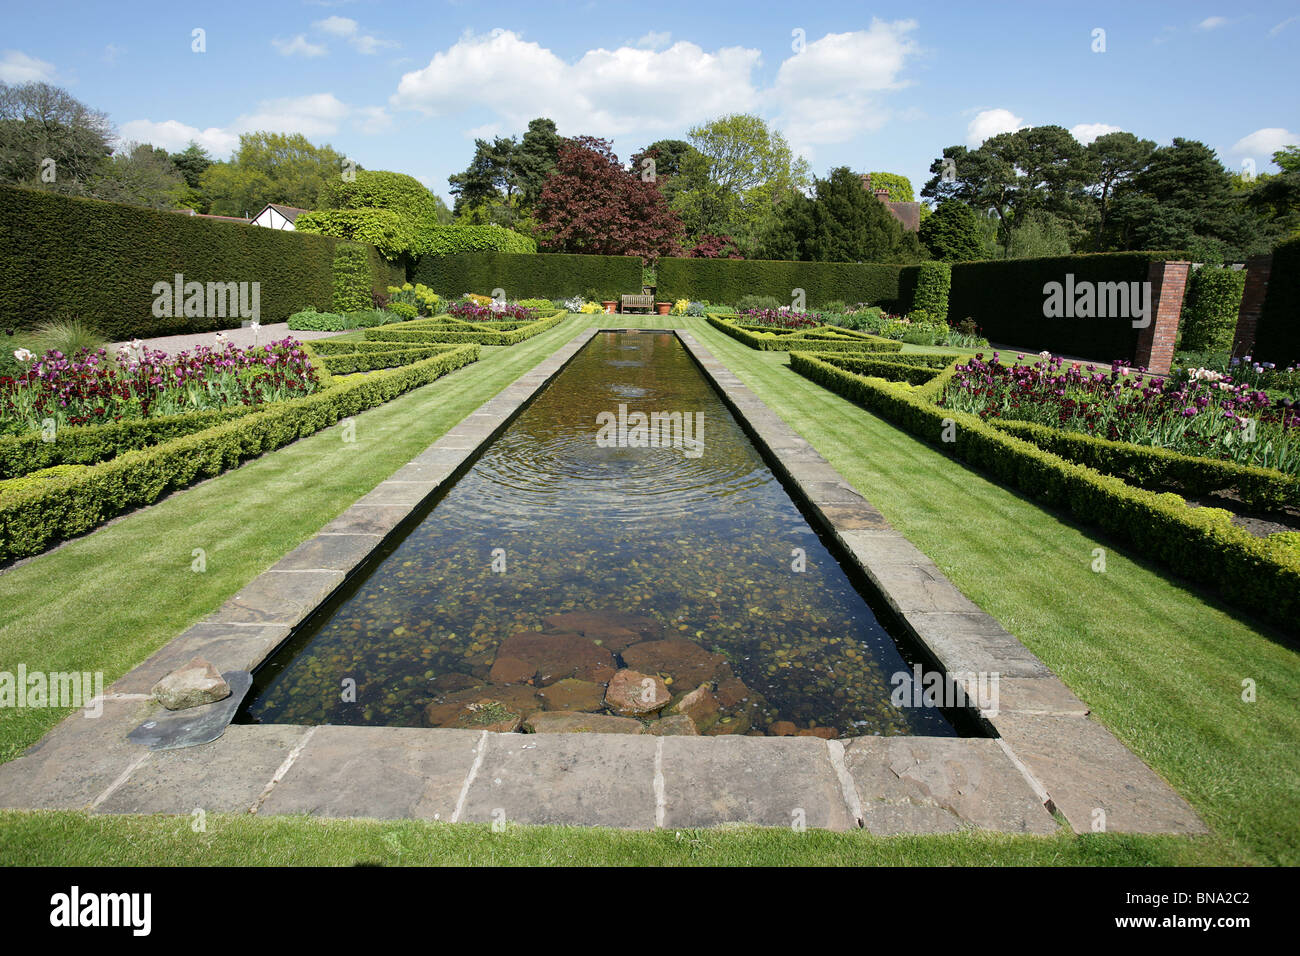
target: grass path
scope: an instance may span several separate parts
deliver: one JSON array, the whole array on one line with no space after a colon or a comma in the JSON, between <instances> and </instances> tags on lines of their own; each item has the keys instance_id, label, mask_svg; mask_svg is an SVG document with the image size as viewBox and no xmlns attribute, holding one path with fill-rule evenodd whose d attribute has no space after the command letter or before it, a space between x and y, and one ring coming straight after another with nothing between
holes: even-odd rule
<instances>
[{"instance_id":1,"label":"grass path","mask_svg":"<svg viewBox=\"0 0 1300 956\"><path fill-rule=\"evenodd\" d=\"M1095 864L1300 863L1300 819L1292 806L1299 791L1300 667L1296 652L1211 599L1186 590L1159 570L1126 557L1106 542L981 477L896 428L788 370L785 354L754 352L697 320L623 316L604 325L651 327L684 324L819 450L970 597L1019 637L1092 706L1095 715L1195 804L1217 835L1202 839L1067 835L1048 839L980 834L882 839L859 834L743 830L666 834L518 827L501 834L468 825L210 817L208 834L193 835L185 818L90 817L83 814L0 812L0 861L15 863L346 863L359 862L588 863ZM335 428L282 449L0 575L0 670L18 661L46 670L102 670L111 681L214 608L512 380L590 322L584 315L510 349L486 349L483 361L357 417L357 443L344 446ZM63 713L0 711L0 759L10 759L41 736ZM1258 702L1241 702L1242 679L1258 681ZM193 548L207 551L207 572L190 571ZM1093 549L1106 548L1106 573L1092 572Z\"/></svg>"}]
</instances>

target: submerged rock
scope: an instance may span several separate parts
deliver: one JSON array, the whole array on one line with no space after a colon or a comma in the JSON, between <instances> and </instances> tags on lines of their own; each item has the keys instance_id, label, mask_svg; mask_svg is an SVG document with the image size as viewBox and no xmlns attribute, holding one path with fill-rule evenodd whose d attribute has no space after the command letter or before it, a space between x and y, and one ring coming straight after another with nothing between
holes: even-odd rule
<instances>
[{"instance_id":1,"label":"submerged rock","mask_svg":"<svg viewBox=\"0 0 1300 956\"><path fill-rule=\"evenodd\" d=\"M671 675L676 685L693 686L712 681L725 667L729 671L726 659L721 655L709 651L692 641L680 638L674 638L665 640L644 642L632 645L621 653L627 666L643 672Z\"/></svg>"},{"instance_id":2,"label":"submerged rock","mask_svg":"<svg viewBox=\"0 0 1300 956\"><path fill-rule=\"evenodd\" d=\"M611 652L579 634L568 632L547 633L526 631L517 633L502 642L497 657L517 660L533 668L538 686L546 686L566 678L573 678L600 683L608 682L615 672L614 660Z\"/></svg>"},{"instance_id":3,"label":"submerged rock","mask_svg":"<svg viewBox=\"0 0 1300 956\"><path fill-rule=\"evenodd\" d=\"M660 710L671 701L671 694L663 680L656 676L652 676L628 669L623 669L614 674L605 693L605 704L615 713L626 716L650 714Z\"/></svg>"},{"instance_id":4,"label":"submerged rock","mask_svg":"<svg viewBox=\"0 0 1300 956\"><path fill-rule=\"evenodd\" d=\"M571 678L566 678L538 691L538 696L544 703L545 709L549 711L595 711L600 709L604 700L606 688L603 684Z\"/></svg>"},{"instance_id":5,"label":"submerged rock","mask_svg":"<svg viewBox=\"0 0 1300 956\"><path fill-rule=\"evenodd\" d=\"M670 713L688 717L696 727L702 729L712 725L719 717L719 702L707 683L704 683L684 696L670 708Z\"/></svg>"},{"instance_id":6,"label":"submerged rock","mask_svg":"<svg viewBox=\"0 0 1300 956\"><path fill-rule=\"evenodd\" d=\"M666 736L685 735L698 736L699 732L694 722L685 715L678 714L661 718L648 724L644 732L651 735Z\"/></svg>"},{"instance_id":7,"label":"submerged rock","mask_svg":"<svg viewBox=\"0 0 1300 956\"><path fill-rule=\"evenodd\" d=\"M476 727L480 729L496 729L496 725L507 723L511 717L517 718L508 730L516 729L520 721L541 709L542 704L533 688L522 685L481 685L444 695L424 708L424 723L431 727ZM499 720L490 720L484 710L492 703L498 704L502 711Z\"/></svg>"},{"instance_id":8,"label":"submerged rock","mask_svg":"<svg viewBox=\"0 0 1300 956\"><path fill-rule=\"evenodd\" d=\"M660 639L663 633L663 626L650 617L611 611L574 611L545 617L547 626L559 630L577 632L611 650L620 651L634 642Z\"/></svg>"},{"instance_id":9,"label":"submerged rock","mask_svg":"<svg viewBox=\"0 0 1300 956\"><path fill-rule=\"evenodd\" d=\"M196 657L187 664L171 672L156 683L152 689L153 697L169 710L179 710L211 703L225 699L231 694L230 686L212 664L204 659Z\"/></svg>"},{"instance_id":10,"label":"submerged rock","mask_svg":"<svg viewBox=\"0 0 1300 956\"><path fill-rule=\"evenodd\" d=\"M566 711L545 711L534 714L524 722L525 729L534 733L605 733L644 734L644 726L638 721L631 718Z\"/></svg>"},{"instance_id":11,"label":"submerged rock","mask_svg":"<svg viewBox=\"0 0 1300 956\"><path fill-rule=\"evenodd\" d=\"M498 655L489 672L489 679L497 683L520 683L531 681L535 676L536 668L534 664L512 657Z\"/></svg>"},{"instance_id":12,"label":"submerged rock","mask_svg":"<svg viewBox=\"0 0 1300 956\"><path fill-rule=\"evenodd\" d=\"M769 725L768 730L768 735L779 736L791 736L796 735L798 728L793 722L786 720L778 720Z\"/></svg>"}]
</instances>

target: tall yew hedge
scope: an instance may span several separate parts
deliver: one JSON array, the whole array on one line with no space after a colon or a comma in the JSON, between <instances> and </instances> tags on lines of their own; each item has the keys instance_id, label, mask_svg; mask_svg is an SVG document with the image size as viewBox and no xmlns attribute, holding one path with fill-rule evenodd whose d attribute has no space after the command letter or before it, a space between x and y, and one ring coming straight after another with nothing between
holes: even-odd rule
<instances>
[{"instance_id":1,"label":"tall yew hedge","mask_svg":"<svg viewBox=\"0 0 1300 956\"><path fill-rule=\"evenodd\" d=\"M443 294L456 295L467 292L490 294L494 288L502 288L510 299L537 297L560 299L587 294L593 289L599 298L615 298L623 294L640 294L642 287L641 258L633 256L601 256L566 254L522 254L485 251L475 251L447 256L427 255L420 258L413 269L411 281L422 283Z\"/></svg>"},{"instance_id":2,"label":"tall yew hedge","mask_svg":"<svg viewBox=\"0 0 1300 956\"><path fill-rule=\"evenodd\" d=\"M331 307L336 240L95 200L65 197L42 191L0 186L0 329L30 328L46 319L79 316L113 340L208 331L231 325L231 318L205 317L156 318L152 312L155 282L172 282L178 272L189 282L259 282L261 322L279 322L309 304L325 312ZM404 280L402 267L388 263L367 246L371 286L378 292Z\"/></svg>"},{"instance_id":3,"label":"tall yew hedge","mask_svg":"<svg viewBox=\"0 0 1300 956\"><path fill-rule=\"evenodd\" d=\"M791 303L796 288L804 290L807 308L815 309L830 301L859 302L882 305L892 311L897 311L904 296L910 302L910 293L900 281L904 266L891 264L685 258L659 258L657 265L657 294L660 299L685 299L734 304L744 295L770 295L783 303Z\"/></svg>"},{"instance_id":4,"label":"tall yew hedge","mask_svg":"<svg viewBox=\"0 0 1300 956\"><path fill-rule=\"evenodd\" d=\"M1257 361L1268 361L1283 367L1300 361L1300 236L1280 243L1274 248L1269 281L1259 320L1253 357Z\"/></svg>"}]
</instances>

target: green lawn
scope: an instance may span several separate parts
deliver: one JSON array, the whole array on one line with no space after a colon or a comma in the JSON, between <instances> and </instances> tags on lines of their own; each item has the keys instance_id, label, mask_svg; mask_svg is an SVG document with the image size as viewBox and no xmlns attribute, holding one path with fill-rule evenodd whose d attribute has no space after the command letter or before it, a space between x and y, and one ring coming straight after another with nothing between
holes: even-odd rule
<instances>
[{"instance_id":1,"label":"green lawn","mask_svg":"<svg viewBox=\"0 0 1300 956\"><path fill-rule=\"evenodd\" d=\"M16 863L349 863L368 860L399 862L620 863L1084 864L1147 865L1300 862L1300 825L1292 803L1299 790L1300 670L1294 650L1210 598L1185 589L1158 569L1128 558L1104 540L988 481L899 430L788 370L784 353L754 352L696 319L584 315L510 349L484 349L484 360L357 418L357 443L345 446L334 429L315 435L0 574L0 659L47 670L102 669L111 681L211 610L592 319L612 327L684 325L805 436L974 600L1020 638L1093 707L1094 715L1165 777L1202 813L1216 835L1199 839L1065 835L1047 839L980 834L903 838L748 829L667 834L520 827L501 834L470 825L209 817L207 834L192 834L187 818L91 817L78 813L0 813L0 860ZM10 759L39 738L62 712L0 712L0 759ZM207 550L207 573L190 572L191 550ZM1241 702L1242 679L1258 681L1258 702ZM1096 547L1107 550L1106 573L1090 570Z\"/></svg>"}]
</instances>

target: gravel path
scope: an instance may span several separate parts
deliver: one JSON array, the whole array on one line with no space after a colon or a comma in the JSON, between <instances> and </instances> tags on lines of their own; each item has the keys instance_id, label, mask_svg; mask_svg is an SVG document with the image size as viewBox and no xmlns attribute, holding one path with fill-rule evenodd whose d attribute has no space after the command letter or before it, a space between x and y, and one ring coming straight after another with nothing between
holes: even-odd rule
<instances>
[{"instance_id":1,"label":"gravel path","mask_svg":"<svg viewBox=\"0 0 1300 956\"><path fill-rule=\"evenodd\" d=\"M262 325L258 331L255 343L253 329L243 327L225 330L226 340L240 347L246 348L257 344L262 345L291 336L301 341L333 337L344 333L338 332L302 331L290 332L286 322ZM171 354L192 349L200 345L214 346L216 339L216 332L167 336L140 340L150 349ZM121 344L114 342L106 348L111 352Z\"/></svg>"}]
</instances>

